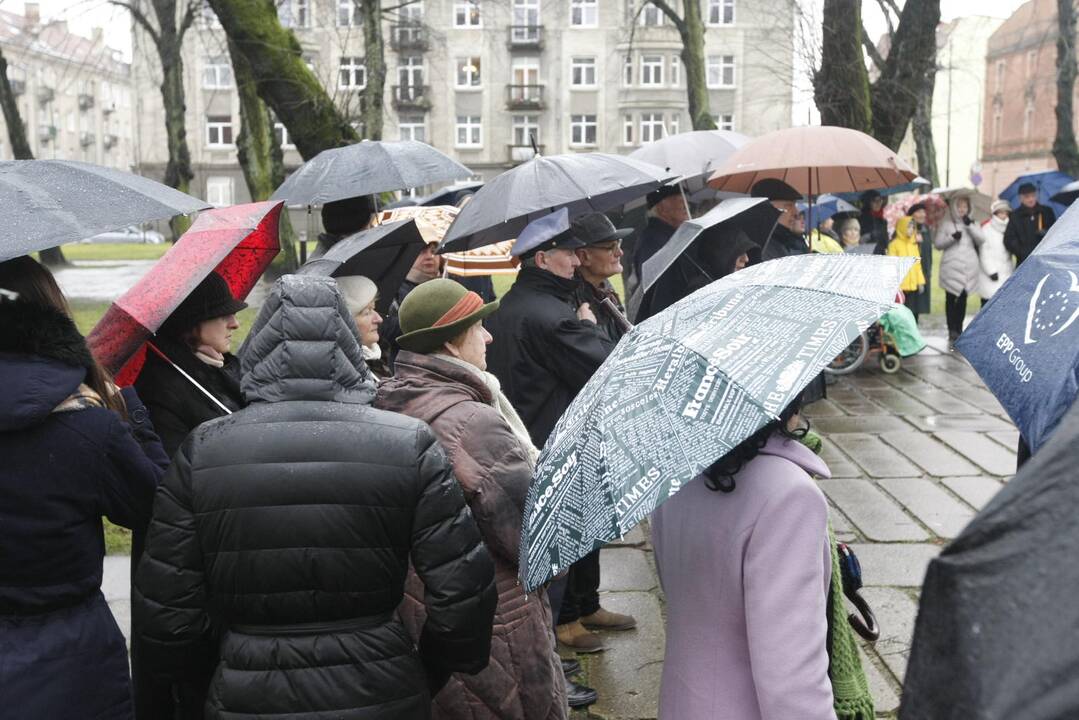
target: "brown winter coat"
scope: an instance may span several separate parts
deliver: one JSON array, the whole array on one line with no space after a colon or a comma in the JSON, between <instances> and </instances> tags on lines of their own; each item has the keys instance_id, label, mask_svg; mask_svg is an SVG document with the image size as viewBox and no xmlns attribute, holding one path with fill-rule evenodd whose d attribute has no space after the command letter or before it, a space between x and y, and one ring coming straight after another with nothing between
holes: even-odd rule
<instances>
[{"instance_id":1,"label":"brown winter coat","mask_svg":"<svg viewBox=\"0 0 1079 720\"><path fill-rule=\"evenodd\" d=\"M528 455L498 411L491 405L492 393L477 374L436 356L400 351L395 362L395 376L380 384L375 407L398 412L427 422L446 451L486 545L495 561L498 602L495 615L490 662L487 668L475 676L455 674L432 702L433 720L556 720L568 717L561 666L554 647L549 603L543 590L526 595L518 581L518 551L525 500L532 473ZM423 586L413 571L409 573L405 598L398 612L415 640L424 623Z\"/></svg>"}]
</instances>

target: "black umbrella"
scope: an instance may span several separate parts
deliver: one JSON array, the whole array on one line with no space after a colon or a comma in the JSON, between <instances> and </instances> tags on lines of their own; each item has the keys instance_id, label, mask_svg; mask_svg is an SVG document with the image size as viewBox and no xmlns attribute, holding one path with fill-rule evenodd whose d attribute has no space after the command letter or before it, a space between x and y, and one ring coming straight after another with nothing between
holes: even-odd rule
<instances>
[{"instance_id":1,"label":"black umbrella","mask_svg":"<svg viewBox=\"0 0 1079 720\"><path fill-rule=\"evenodd\" d=\"M338 242L323 255L308 262L299 268L298 273L335 277L364 275L377 284L379 292L375 310L384 316L393 301L409 270L426 244L414 221L410 219L376 226L347 237Z\"/></svg>"},{"instance_id":2,"label":"black umbrella","mask_svg":"<svg viewBox=\"0 0 1079 720\"><path fill-rule=\"evenodd\" d=\"M1079 199L1079 181L1074 181L1065 185L1057 192L1050 197L1051 202L1058 203L1062 205L1069 206L1077 199Z\"/></svg>"},{"instance_id":3,"label":"black umbrella","mask_svg":"<svg viewBox=\"0 0 1079 720\"><path fill-rule=\"evenodd\" d=\"M622 205L655 189L673 177L670 173L656 166L621 156L598 153L582 153L546 157L538 156L496 177L484 185L460 212L440 246L439 251L464 251L515 238L528 223L563 207L568 208L571 220L581 215Z\"/></svg>"},{"instance_id":4,"label":"black umbrella","mask_svg":"<svg viewBox=\"0 0 1079 720\"><path fill-rule=\"evenodd\" d=\"M630 316L639 321L666 308L692 291L691 282L698 279L709 281L719 278L709 276L714 271L698 260L697 246L702 242L731 242L738 232L744 233L758 248L763 247L781 214L766 198L732 198L723 201L704 215L684 222L662 248L642 265L640 283L629 303ZM654 297L661 285L665 290L662 298ZM648 303L643 302L652 288L656 288Z\"/></svg>"},{"instance_id":5,"label":"black umbrella","mask_svg":"<svg viewBox=\"0 0 1079 720\"><path fill-rule=\"evenodd\" d=\"M1079 484L1076 477L1079 455L1079 401L1071 407L1052 436L929 567L923 589L910 660L907 669L900 718L909 719L957 718L1047 720L1079 717L1079 601L1075 598L1079 582Z\"/></svg>"},{"instance_id":6,"label":"black umbrella","mask_svg":"<svg viewBox=\"0 0 1079 720\"><path fill-rule=\"evenodd\" d=\"M414 141L385 142L365 140L348 146L323 151L292 173L273 194L272 199L285 201L290 206L317 206L337 200L421 186L471 177L472 171L426 143Z\"/></svg>"},{"instance_id":7,"label":"black umbrella","mask_svg":"<svg viewBox=\"0 0 1079 720\"><path fill-rule=\"evenodd\" d=\"M211 207L208 203L147 178L122 171L82 162L59 160L0 161L0 205L3 209L3 224L0 228L0 261L81 240L118 228L191 213Z\"/></svg>"}]
</instances>

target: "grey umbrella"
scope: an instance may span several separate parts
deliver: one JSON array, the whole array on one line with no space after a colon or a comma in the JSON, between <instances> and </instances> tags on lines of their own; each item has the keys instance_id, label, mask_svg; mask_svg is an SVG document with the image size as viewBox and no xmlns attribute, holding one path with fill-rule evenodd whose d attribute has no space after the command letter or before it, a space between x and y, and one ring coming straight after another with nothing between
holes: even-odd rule
<instances>
[{"instance_id":1,"label":"grey umbrella","mask_svg":"<svg viewBox=\"0 0 1079 720\"><path fill-rule=\"evenodd\" d=\"M131 225L188 214L210 207L208 203L147 178L122 171L81 162L60 160L18 160L0 162L0 206L5 214L0 233L0 261L91 237L100 233Z\"/></svg>"},{"instance_id":2,"label":"grey umbrella","mask_svg":"<svg viewBox=\"0 0 1079 720\"><path fill-rule=\"evenodd\" d=\"M571 219L590 212L603 211L622 205L655 189L673 177L672 173L653 165L622 156L598 153L581 153L546 157L538 156L496 177L481 188L459 214L439 247L439 251L464 251L515 238L531 221L563 207L568 208Z\"/></svg>"},{"instance_id":3,"label":"grey umbrella","mask_svg":"<svg viewBox=\"0 0 1079 720\"><path fill-rule=\"evenodd\" d=\"M342 199L422 186L440 182L464 179L473 175L472 171L426 143L414 141L385 142L365 140L352 145L323 151L292 173L273 194L272 199L285 201L289 206L316 206Z\"/></svg>"},{"instance_id":4,"label":"grey umbrella","mask_svg":"<svg viewBox=\"0 0 1079 720\"><path fill-rule=\"evenodd\" d=\"M748 141L749 137L732 131L704 130L671 135L656 142L648 144L629 154L629 157L664 168L683 178L693 187L686 187L691 192L701 189L707 177L700 177L709 175L740 147Z\"/></svg>"}]
</instances>

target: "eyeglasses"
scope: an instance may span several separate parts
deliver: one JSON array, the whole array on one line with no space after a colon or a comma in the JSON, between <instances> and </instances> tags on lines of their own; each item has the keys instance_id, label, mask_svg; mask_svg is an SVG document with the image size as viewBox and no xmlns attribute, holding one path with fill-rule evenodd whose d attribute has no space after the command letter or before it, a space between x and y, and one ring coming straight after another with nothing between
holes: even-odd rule
<instances>
[{"instance_id":1,"label":"eyeglasses","mask_svg":"<svg viewBox=\"0 0 1079 720\"><path fill-rule=\"evenodd\" d=\"M621 249L622 244L621 240L615 240L610 242L590 245L590 248L603 251L611 252L615 252Z\"/></svg>"}]
</instances>

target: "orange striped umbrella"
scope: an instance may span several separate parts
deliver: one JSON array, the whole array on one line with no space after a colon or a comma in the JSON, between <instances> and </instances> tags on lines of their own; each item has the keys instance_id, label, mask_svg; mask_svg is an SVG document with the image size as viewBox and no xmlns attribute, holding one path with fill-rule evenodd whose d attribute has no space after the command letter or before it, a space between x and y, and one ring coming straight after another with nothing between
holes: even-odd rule
<instances>
[{"instance_id":1,"label":"orange striped umbrella","mask_svg":"<svg viewBox=\"0 0 1079 720\"><path fill-rule=\"evenodd\" d=\"M519 260L510 254L516 240L505 240L470 251L446 253L442 255L446 262L446 272L451 275L467 277L489 275L514 275L518 272Z\"/></svg>"}]
</instances>

